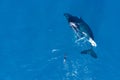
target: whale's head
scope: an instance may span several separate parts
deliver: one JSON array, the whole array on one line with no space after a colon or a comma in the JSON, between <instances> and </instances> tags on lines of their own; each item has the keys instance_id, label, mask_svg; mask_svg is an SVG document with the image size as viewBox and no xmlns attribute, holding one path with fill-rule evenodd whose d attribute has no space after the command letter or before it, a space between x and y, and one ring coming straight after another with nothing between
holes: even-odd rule
<instances>
[{"instance_id":1,"label":"whale's head","mask_svg":"<svg viewBox=\"0 0 120 80\"><path fill-rule=\"evenodd\" d=\"M72 16L72 15L68 13L64 13L64 15L68 21Z\"/></svg>"},{"instance_id":2,"label":"whale's head","mask_svg":"<svg viewBox=\"0 0 120 80\"><path fill-rule=\"evenodd\" d=\"M69 22L79 23L80 21L80 19L78 17L74 16L72 16L72 15L68 13L64 13L64 15L68 21Z\"/></svg>"}]
</instances>

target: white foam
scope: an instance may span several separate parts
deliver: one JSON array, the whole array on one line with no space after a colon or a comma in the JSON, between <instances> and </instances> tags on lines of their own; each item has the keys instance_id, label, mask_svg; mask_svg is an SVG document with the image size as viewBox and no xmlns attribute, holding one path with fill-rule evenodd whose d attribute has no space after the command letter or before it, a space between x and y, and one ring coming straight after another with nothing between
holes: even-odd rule
<instances>
[{"instance_id":1,"label":"white foam","mask_svg":"<svg viewBox=\"0 0 120 80\"><path fill-rule=\"evenodd\" d=\"M54 53L60 50L58 49L52 49L52 51L50 52Z\"/></svg>"},{"instance_id":2,"label":"white foam","mask_svg":"<svg viewBox=\"0 0 120 80\"><path fill-rule=\"evenodd\" d=\"M50 60L47 61L53 61L58 59L58 57L53 57L55 58L51 58Z\"/></svg>"},{"instance_id":3,"label":"white foam","mask_svg":"<svg viewBox=\"0 0 120 80\"><path fill-rule=\"evenodd\" d=\"M87 37L87 34L84 32L81 33L85 35L85 37Z\"/></svg>"}]
</instances>

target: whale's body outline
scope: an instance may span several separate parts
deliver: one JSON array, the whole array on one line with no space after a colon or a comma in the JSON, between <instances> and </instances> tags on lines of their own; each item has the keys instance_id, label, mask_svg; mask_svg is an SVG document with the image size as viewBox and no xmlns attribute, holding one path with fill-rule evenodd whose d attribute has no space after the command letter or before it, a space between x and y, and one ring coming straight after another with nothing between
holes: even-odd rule
<instances>
[{"instance_id":1,"label":"whale's body outline","mask_svg":"<svg viewBox=\"0 0 120 80\"><path fill-rule=\"evenodd\" d=\"M88 39L88 40L91 44L91 48L80 52L82 53L80 54L90 54L93 58L97 58L97 56L93 49L93 47L96 47L97 46L94 40L94 37L92 31L86 22L81 18L79 18L68 13L64 13L64 15L66 18L69 24L73 30L76 35L78 39L80 39L84 37Z\"/></svg>"}]
</instances>

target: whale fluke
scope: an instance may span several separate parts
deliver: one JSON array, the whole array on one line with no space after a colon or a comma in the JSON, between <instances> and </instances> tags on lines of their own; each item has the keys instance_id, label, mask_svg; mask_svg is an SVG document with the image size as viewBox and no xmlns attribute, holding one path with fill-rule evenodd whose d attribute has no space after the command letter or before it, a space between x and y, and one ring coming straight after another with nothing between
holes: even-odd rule
<instances>
[{"instance_id":1,"label":"whale fluke","mask_svg":"<svg viewBox=\"0 0 120 80\"><path fill-rule=\"evenodd\" d=\"M94 53L93 49L89 49L87 50L81 51L81 54L90 54L93 58L97 58L97 56L95 52Z\"/></svg>"}]
</instances>

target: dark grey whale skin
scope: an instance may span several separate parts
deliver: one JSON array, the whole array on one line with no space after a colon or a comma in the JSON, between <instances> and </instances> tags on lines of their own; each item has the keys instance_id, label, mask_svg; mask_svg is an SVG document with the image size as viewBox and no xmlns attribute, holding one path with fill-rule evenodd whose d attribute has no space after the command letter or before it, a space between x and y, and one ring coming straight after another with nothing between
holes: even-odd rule
<instances>
[{"instance_id":1,"label":"dark grey whale skin","mask_svg":"<svg viewBox=\"0 0 120 80\"><path fill-rule=\"evenodd\" d=\"M74 16L68 13L64 13L64 15L66 18L69 24L71 22L77 25L77 29L81 32L85 32L88 36L94 40L94 37L92 31L88 25L82 18L78 18L77 16ZM95 52L93 51L93 47L91 47L91 48L87 50L81 51L81 54L88 54L92 56L93 58L97 58L97 56ZM71 27L72 27L72 26L71 25Z\"/></svg>"},{"instance_id":2,"label":"dark grey whale skin","mask_svg":"<svg viewBox=\"0 0 120 80\"><path fill-rule=\"evenodd\" d=\"M86 22L81 18L75 17L77 16L72 16L72 15L68 13L64 13L64 15L68 21L68 23L71 22L75 23L75 25L76 23L80 31L82 31L86 33L88 33L86 34L94 40L94 37L92 31Z\"/></svg>"}]
</instances>

